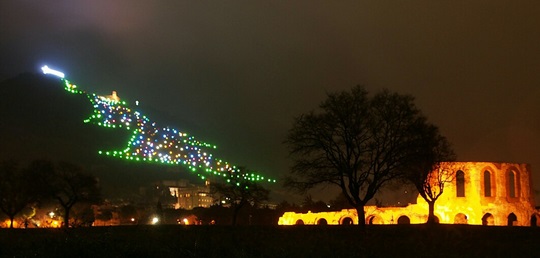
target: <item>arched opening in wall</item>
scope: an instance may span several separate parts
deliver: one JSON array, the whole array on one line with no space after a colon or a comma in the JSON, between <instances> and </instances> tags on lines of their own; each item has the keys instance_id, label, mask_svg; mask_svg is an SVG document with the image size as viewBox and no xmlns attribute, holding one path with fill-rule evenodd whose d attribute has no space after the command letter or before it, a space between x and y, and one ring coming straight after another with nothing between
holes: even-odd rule
<instances>
[{"instance_id":1,"label":"arched opening in wall","mask_svg":"<svg viewBox=\"0 0 540 258\"><path fill-rule=\"evenodd\" d=\"M455 217L454 220L454 224L468 224L468 219L466 215L462 213L458 213Z\"/></svg>"},{"instance_id":2,"label":"arched opening in wall","mask_svg":"<svg viewBox=\"0 0 540 258\"><path fill-rule=\"evenodd\" d=\"M353 225L353 221L350 217L346 217L341 220L341 225Z\"/></svg>"},{"instance_id":3,"label":"arched opening in wall","mask_svg":"<svg viewBox=\"0 0 540 258\"><path fill-rule=\"evenodd\" d=\"M491 186L492 188L491 179L491 171L490 173L487 169L485 172L484 170L484 196L487 197L491 197L492 195L492 191Z\"/></svg>"},{"instance_id":4,"label":"arched opening in wall","mask_svg":"<svg viewBox=\"0 0 540 258\"><path fill-rule=\"evenodd\" d=\"M410 218L407 216L403 215L399 217L397 221L397 224L410 224Z\"/></svg>"},{"instance_id":5,"label":"arched opening in wall","mask_svg":"<svg viewBox=\"0 0 540 258\"><path fill-rule=\"evenodd\" d=\"M456 196L459 197L465 197L465 175L463 171L459 170L456 173Z\"/></svg>"},{"instance_id":6,"label":"arched opening in wall","mask_svg":"<svg viewBox=\"0 0 540 258\"><path fill-rule=\"evenodd\" d=\"M510 170L509 172L508 170L508 196L512 198L516 197L516 176L515 172Z\"/></svg>"},{"instance_id":7,"label":"arched opening in wall","mask_svg":"<svg viewBox=\"0 0 540 258\"><path fill-rule=\"evenodd\" d=\"M434 215L434 220L435 224L440 224L440 220L438 216L436 215ZM430 217L426 214L427 215L422 216L422 219L421 220L426 222L426 224L429 218Z\"/></svg>"},{"instance_id":8,"label":"arched opening in wall","mask_svg":"<svg viewBox=\"0 0 540 258\"><path fill-rule=\"evenodd\" d=\"M510 213L508 216L507 225L510 226L514 226L517 221L517 217L514 213Z\"/></svg>"},{"instance_id":9,"label":"arched opening in wall","mask_svg":"<svg viewBox=\"0 0 540 258\"><path fill-rule=\"evenodd\" d=\"M482 218L482 225L486 226L487 225L494 225L494 216L490 213L486 213Z\"/></svg>"},{"instance_id":10,"label":"arched opening in wall","mask_svg":"<svg viewBox=\"0 0 540 258\"><path fill-rule=\"evenodd\" d=\"M538 223L538 219L539 215L534 214L531 216L531 220L530 223L531 227L535 227L539 226Z\"/></svg>"},{"instance_id":11,"label":"arched opening in wall","mask_svg":"<svg viewBox=\"0 0 540 258\"><path fill-rule=\"evenodd\" d=\"M295 225L304 225L304 221L300 219L296 221Z\"/></svg>"},{"instance_id":12,"label":"arched opening in wall","mask_svg":"<svg viewBox=\"0 0 540 258\"><path fill-rule=\"evenodd\" d=\"M326 219L322 218L317 221L317 225L328 225L328 223Z\"/></svg>"},{"instance_id":13,"label":"arched opening in wall","mask_svg":"<svg viewBox=\"0 0 540 258\"><path fill-rule=\"evenodd\" d=\"M372 215L367 218L367 224L371 225L380 224L384 224L384 222L381 217L374 215Z\"/></svg>"}]
</instances>

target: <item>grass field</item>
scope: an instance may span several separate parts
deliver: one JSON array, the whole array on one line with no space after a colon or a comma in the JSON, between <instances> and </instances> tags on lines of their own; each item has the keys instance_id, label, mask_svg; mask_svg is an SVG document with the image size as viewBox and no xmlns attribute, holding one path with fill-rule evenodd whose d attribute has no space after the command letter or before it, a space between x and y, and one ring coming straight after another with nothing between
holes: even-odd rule
<instances>
[{"instance_id":1,"label":"grass field","mask_svg":"<svg viewBox=\"0 0 540 258\"><path fill-rule=\"evenodd\" d=\"M363 231L354 226L289 226L285 227L273 226L244 226L240 227L222 226L189 226L162 225L158 226L132 226L77 228L68 230L58 229L0 229L0 257L7 257L540 257L540 228L518 227L490 227L459 225L440 225L432 228L422 225L369 226Z\"/></svg>"}]
</instances>

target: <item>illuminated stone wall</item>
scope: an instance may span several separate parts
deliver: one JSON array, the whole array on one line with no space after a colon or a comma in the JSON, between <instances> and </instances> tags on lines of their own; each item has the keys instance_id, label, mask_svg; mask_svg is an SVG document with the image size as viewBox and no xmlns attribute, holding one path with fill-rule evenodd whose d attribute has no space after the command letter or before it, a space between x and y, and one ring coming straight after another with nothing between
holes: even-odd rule
<instances>
[{"instance_id":1,"label":"illuminated stone wall","mask_svg":"<svg viewBox=\"0 0 540 258\"><path fill-rule=\"evenodd\" d=\"M532 180L532 176L529 165L524 164L482 162L450 162L443 165L446 169L452 169L461 175L445 185L444 191L435 204L435 214L441 223L454 224L497 225L514 225L519 226L540 225L540 210L535 210ZM390 224L423 223L427 222L428 206L422 197L418 196L416 204L410 204L405 207L387 207L365 206L366 224ZM350 208L335 212L303 213L285 212L279 220L278 225L313 224L320 224L339 225L359 222L356 210Z\"/></svg>"}]
</instances>

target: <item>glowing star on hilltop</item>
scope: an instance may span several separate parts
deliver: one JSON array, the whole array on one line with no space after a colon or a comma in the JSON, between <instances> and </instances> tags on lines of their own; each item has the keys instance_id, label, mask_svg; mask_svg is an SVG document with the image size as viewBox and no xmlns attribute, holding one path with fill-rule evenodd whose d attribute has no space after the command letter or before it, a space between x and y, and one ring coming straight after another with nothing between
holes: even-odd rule
<instances>
[{"instance_id":1,"label":"glowing star on hilltop","mask_svg":"<svg viewBox=\"0 0 540 258\"><path fill-rule=\"evenodd\" d=\"M203 180L210 175L224 177L229 183L233 177L254 181L276 182L277 181L254 173L248 173L225 161L214 158L212 153L216 146L196 140L195 137L168 127L159 127L151 120L136 110L132 110L126 102L120 99L114 90L112 95L102 96L91 93L87 93L63 78L63 74L44 66L42 69L45 74L52 74L61 78L65 85L65 90L75 94L82 94L86 96L94 108L93 114L83 122L90 123L109 128L122 128L131 132L131 137L123 149L112 151L99 151L100 154L132 161L140 161L176 165L182 165L198 175ZM134 104L138 105L138 101Z\"/></svg>"},{"instance_id":2,"label":"glowing star on hilltop","mask_svg":"<svg viewBox=\"0 0 540 258\"><path fill-rule=\"evenodd\" d=\"M51 74L63 79L65 75L61 72L56 70L54 70L50 68L46 65L41 68L44 74Z\"/></svg>"}]
</instances>

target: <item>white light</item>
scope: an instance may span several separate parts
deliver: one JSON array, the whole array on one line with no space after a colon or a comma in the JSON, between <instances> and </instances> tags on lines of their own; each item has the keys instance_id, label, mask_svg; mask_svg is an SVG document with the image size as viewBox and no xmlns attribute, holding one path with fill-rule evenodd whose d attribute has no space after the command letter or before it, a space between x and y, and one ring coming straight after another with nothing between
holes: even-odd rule
<instances>
[{"instance_id":1,"label":"white light","mask_svg":"<svg viewBox=\"0 0 540 258\"><path fill-rule=\"evenodd\" d=\"M155 217L152 219L152 224L157 224L159 222L159 218Z\"/></svg>"},{"instance_id":2,"label":"white light","mask_svg":"<svg viewBox=\"0 0 540 258\"><path fill-rule=\"evenodd\" d=\"M41 68L44 74L51 74L61 78L64 78L64 73L62 73L62 72L51 69L46 65Z\"/></svg>"}]
</instances>

